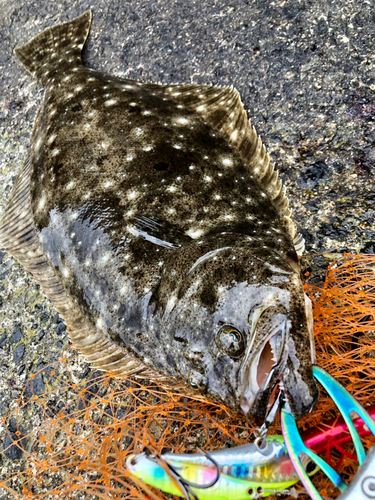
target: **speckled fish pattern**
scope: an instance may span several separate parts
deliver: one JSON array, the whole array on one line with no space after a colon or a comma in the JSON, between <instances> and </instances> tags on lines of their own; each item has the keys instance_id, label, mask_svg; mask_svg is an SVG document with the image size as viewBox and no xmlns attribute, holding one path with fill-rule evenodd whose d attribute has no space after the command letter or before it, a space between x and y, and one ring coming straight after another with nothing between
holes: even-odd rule
<instances>
[{"instance_id":1,"label":"speckled fish pattern","mask_svg":"<svg viewBox=\"0 0 375 500\"><path fill-rule=\"evenodd\" d=\"M234 411L243 410L252 421L263 421L274 386L280 383L297 418L309 412L318 394L312 375L313 347L311 325L301 282L298 255L304 247L290 218L289 204L270 159L246 114L236 89L195 85L164 85L123 79L86 68L80 56L91 25L90 11L75 20L45 30L14 52L26 68L45 87L45 96L36 118L29 152L0 225L0 244L31 272L66 321L74 345L99 369L111 371L116 376L148 377L180 391L227 405Z\"/></svg>"}]
</instances>

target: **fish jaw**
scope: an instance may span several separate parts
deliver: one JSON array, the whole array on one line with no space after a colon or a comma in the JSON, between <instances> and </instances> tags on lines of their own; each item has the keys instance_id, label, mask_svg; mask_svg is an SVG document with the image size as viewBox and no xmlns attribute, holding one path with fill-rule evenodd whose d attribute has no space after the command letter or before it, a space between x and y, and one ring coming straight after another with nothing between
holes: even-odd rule
<instances>
[{"instance_id":1,"label":"fish jaw","mask_svg":"<svg viewBox=\"0 0 375 500\"><path fill-rule=\"evenodd\" d=\"M296 360L293 354L290 354L283 372L282 389L283 395L290 408L294 418L298 420L311 412L317 401L319 396L319 390L313 376L312 365L311 363L304 365L295 362ZM293 339L289 339L290 343L290 351L294 351Z\"/></svg>"},{"instance_id":2,"label":"fish jaw","mask_svg":"<svg viewBox=\"0 0 375 500\"><path fill-rule=\"evenodd\" d=\"M241 409L247 418L258 423L263 423L266 416L267 410L272 403L274 398L274 390L279 380L281 380L283 370L286 364L288 354L286 349L288 330L290 326L286 315L278 315L283 317L280 323L280 317L277 326L260 346L245 372L242 376L242 386L244 389L241 396L240 403Z\"/></svg>"},{"instance_id":3,"label":"fish jaw","mask_svg":"<svg viewBox=\"0 0 375 500\"><path fill-rule=\"evenodd\" d=\"M316 363L315 345L313 331L313 323L312 302L305 293L304 300L306 327L307 334L303 343L298 332L291 332L288 341L288 358L283 373L282 389L284 397L289 404L293 416L297 420L311 412L319 396L319 392L318 387L313 376L312 365Z\"/></svg>"},{"instance_id":4,"label":"fish jaw","mask_svg":"<svg viewBox=\"0 0 375 500\"><path fill-rule=\"evenodd\" d=\"M289 310L284 312L287 314L277 314L272 318L270 323L266 323L266 331L270 332L262 343L254 341L249 352L247 363L244 363L240 379L239 406L249 421L254 422L260 425L264 422L268 411L275 399L277 392L281 391L288 402L293 415L297 420L310 413L318 398L318 388L312 374L312 365L316 362L313 329L312 305L310 299L304 294L304 300L296 299L297 294L291 292ZM295 310L300 320L292 322L290 312ZM257 315L256 323L252 326L254 339L256 336L259 319ZM268 308L264 306L260 311L260 318Z\"/></svg>"}]
</instances>

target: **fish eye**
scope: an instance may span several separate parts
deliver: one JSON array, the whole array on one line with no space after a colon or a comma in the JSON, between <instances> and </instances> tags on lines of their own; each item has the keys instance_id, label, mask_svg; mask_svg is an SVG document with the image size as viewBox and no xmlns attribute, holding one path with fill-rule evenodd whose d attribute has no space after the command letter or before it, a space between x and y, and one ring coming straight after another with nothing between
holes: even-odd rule
<instances>
[{"instance_id":1,"label":"fish eye","mask_svg":"<svg viewBox=\"0 0 375 500\"><path fill-rule=\"evenodd\" d=\"M235 328L229 325L224 325L218 332L216 336L216 343L220 350L224 352L233 358L237 358L241 356L244 352L245 348L245 344L244 339L242 333Z\"/></svg>"},{"instance_id":2,"label":"fish eye","mask_svg":"<svg viewBox=\"0 0 375 500\"><path fill-rule=\"evenodd\" d=\"M206 387L206 379L204 375L195 370L191 370L189 376L189 382L191 386L197 389L204 390Z\"/></svg>"}]
</instances>

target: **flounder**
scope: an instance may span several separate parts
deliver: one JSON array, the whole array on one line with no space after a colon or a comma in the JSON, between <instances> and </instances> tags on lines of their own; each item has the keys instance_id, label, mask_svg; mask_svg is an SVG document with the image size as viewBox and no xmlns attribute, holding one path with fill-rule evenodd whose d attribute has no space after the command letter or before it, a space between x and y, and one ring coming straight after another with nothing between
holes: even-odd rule
<instances>
[{"instance_id":1,"label":"flounder","mask_svg":"<svg viewBox=\"0 0 375 500\"><path fill-rule=\"evenodd\" d=\"M45 87L45 95L35 121L30 150L0 224L0 245L30 271L64 318L74 344L94 366L120 376L148 377L168 387L227 405L235 412L243 411L252 422L263 422L273 389L280 383L296 419L310 412L319 393L311 372L314 355L311 307L304 297L298 255L303 249L303 240L295 234L287 198L268 155L246 114L237 91L231 87L145 83L119 78L84 67L80 56L90 28L91 15L89 11L74 20L48 29L14 51L24 66Z\"/></svg>"}]
</instances>

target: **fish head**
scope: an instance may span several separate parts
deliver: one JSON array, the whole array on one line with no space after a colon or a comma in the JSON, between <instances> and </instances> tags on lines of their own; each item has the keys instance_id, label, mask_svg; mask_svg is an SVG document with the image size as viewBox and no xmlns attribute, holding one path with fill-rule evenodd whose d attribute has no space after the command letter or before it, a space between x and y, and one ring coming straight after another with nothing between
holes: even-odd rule
<instances>
[{"instance_id":1,"label":"fish head","mask_svg":"<svg viewBox=\"0 0 375 500\"><path fill-rule=\"evenodd\" d=\"M249 313L249 322L248 345L239 371L237 393L241 408L249 420L262 424L279 391L283 393L284 398L287 402L295 419L299 419L311 412L318 398L318 388L312 373L312 366L315 361L315 350L313 334L313 323L311 301L304 293L303 288L299 275L292 272L289 277L289 282L284 282L274 289L262 290L258 302Z\"/></svg>"},{"instance_id":2,"label":"fish head","mask_svg":"<svg viewBox=\"0 0 375 500\"><path fill-rule=\"evenodd\" d=\"M310 412L318 396L318 390L312 374L312 365L315 355L312 331L312 318L311 303L304 293L297 256L293 265L274 250L266 255L263 250L255 253L254 249L232 244L207 253L195 260L175 294L168 319L172 337L185 345L179 348L183 377L209 399L222 403L239 413L243 412L251 422L259 424L264 422L269 407L275 398L277 387L283 391L294 416L298 419ZM176 271L180 267L176 261Z\"/></svg>"}]
</instances>

